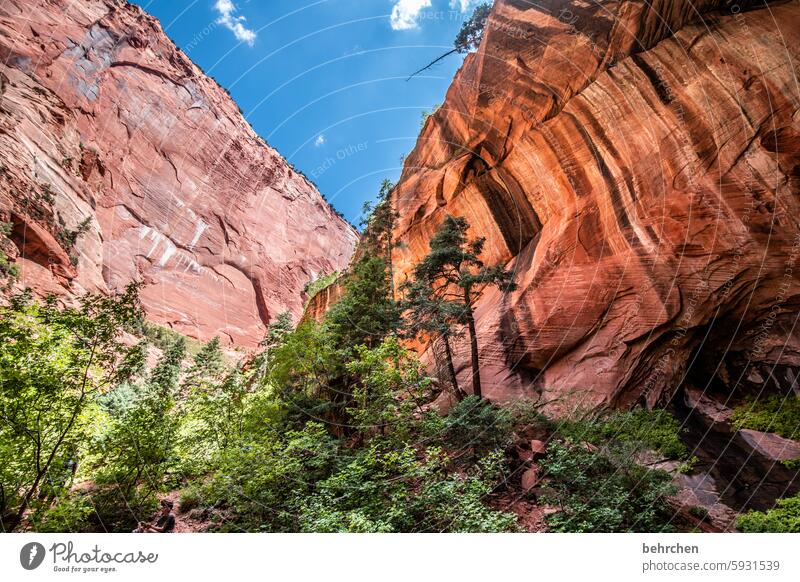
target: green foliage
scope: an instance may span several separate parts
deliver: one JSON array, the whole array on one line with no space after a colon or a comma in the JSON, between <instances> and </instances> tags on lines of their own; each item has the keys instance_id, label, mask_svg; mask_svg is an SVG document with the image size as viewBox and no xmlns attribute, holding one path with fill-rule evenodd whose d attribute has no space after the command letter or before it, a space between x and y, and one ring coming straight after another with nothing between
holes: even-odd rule
<instances>
[{"instance_id":1,"label":"green foliage","mask_svg":"<svg viewBox=\"0 0 800 582\"><path fill-rule=\"evenodd\" d=\"M459 53L466 53L475 49L480 45L488 18L491 11L491 3L480 3L475 9L469 19L464 22L453 43L454 48L441 55L420 69L411 74L407 80L409 80L452 54Z\"/></svg>"},{"instance_id":2,"label":"green foliage","mask_svg":"<svg viewBox=\"0 0 800 582\"><path fill-rule=\"evenodd\" d=\"M441 103L428 110L422 110L420 117L420 129L423 129L429 117L437 112L441 107Z\"/></svg>"},{"instance_id":3,"label":"green foliage","mask_svg":"<svg viewBox=\"0 0 800 582\"><path fill-rule=\"evenodd\" d=\"M204 385L212 384L216 382L220 382L226 370L225 359L220 346L220 341L218 337L214 337L195 354L192 364L186 372L185 376L181 384L183 389L188 390L196 390L200 388Z\"/></svg>"},{"instance_id":4,"label":"green foliage","mask_svg":"<svg viewBox=\"0 0 800 582\"><path fill-rule=\"evenodd\" d=\"M169 328L146 321L142 319L133 331L162 352L181 338L186 342L187 352L190 356L199 352L202 348L204 344L194 339L188 338L177 332Z\"/></svg>"},{"instance_id":5,"label":"green foliage","mask_svg":"<svg viewBox=\"0 0 800 582\"><path fill-rule=\"evenodd\" d=\"M7 283L10 283L18 279L19 275L19 266L9 260L8 255L0 248L0 279L7 279Z\"/></svg>"},{"instance_id":6,"label":"green foliage","mask_svg":"<svg viewBox=\"0 0 800 582\"><path fill-rule=\"evenodd\" d=\"M395 186L390 180L385 179L382 183L378 196L377 204L373 207L370 203L365 203L363 210L364 218L361 223L364 230L360 244L360 250L365 254L382 258L391 271L391 252L397 245L393 231L399 216L393 205L391 196Z\"/></svg>"},{"instance_id":7,"label":"green foliage","mask_svg":"<svg viewBox=\"0 0 800 582\"><path fill-rule=\"evenodd\" d=\"M243 529L277 531L297 531L296 515L300 509L297 505L310 491L316 481L323 479L329 472L335 461L337 448L336 442L321 423L309 423L300 431L289 431L282 435L272 428L268 428L262 433L251 434L220 453L218 460L219 469L206 490L206 497L213 503L227 507L237 515L238 526Z\"/></svg>"},{"instance_id":8,"label":"green foliage","mask_svg":"<svg viewBox=\"0 0 800 582\"><path fill-rule=\"evenodd\" d=\"M468 476L448 475L444 469L447 460L440 449L428 449L421 459L416 449L408 446L403 448L389 447L379 441L360 450L340 464L338 470L318 485L317 492L303 509L300 518L300 530L308 532L485 532L516 531L515 517L492 509L485 504L485 497L493 490L494 473L479 468L477 474Z\"/></svg>"},{"instance_id":9,"label":"green foliage","mask_svg":"<svg viewBox=\"0 0 800 582\"><path fill-rule=\"evenodd\" d=\"M447 362L454 389L460 393L455 376L448 340L455 335L453 326L465 326L469 332L473 391L478 397L482 397L477 335L473 313L474 307L486 289L492 286L511 292L517 287L512 281L513 273L500 266L486 266L480 258L485 244L485 238L468 239L469 224L465 218L448 215L430 241L430 252L414 268L412 278L402 286L406 298L402 304L408 321L408 334L413 337L424 335L442 338L445 343Z\"/></svg>"},{"instance_id":10,"label":"green foliage","mask_svg":"<svg viewBox=\"0 0 800 582\"><path fill-rule=\"evenodd\" d=\"M508 444L512 428L512 418L509 411L492 404L475 396L469 396L456 405L445 419L444 424L447 441L459 449L471 449L481 454Z\"/></svg>"},{"instance_id":11,"label":"green foliage","mask_svg":"<svg viewBox=\"0 0 800 582\"><path fill-rule=\"evenodd\" d=\"M341 299L335 303L326 316L325 323L332 336L336 346L347 347L359 345L375 346L388 334L397 329L399 325L399 314L397 306L390 293L391 289L390 277L385 260L381 257L366 254L354 264L344 284L345 292Z\"/></svg>"},{"instance_id":12,"label":"green foliage","mask_svg":"<svg viewBox=\"0 0 800 582\"><path fill-rule=\"evenodd\" d=\"M491 3L485 2L476 6L470 18L464 22L454 42L454 47L458 53L465 53L475 49L480 45L488 18L491 11Z\"/></svg>"},{"instance_id":13,"label":"green foliage","mask_svg":"<svg viewBox=\"0 0 800 582\"><path fill-rule=\"evenodd\" d=\"M8 307L0 307L0 419L0 482L3 486L2 528L10 531L17 526L39 488L55 477L49 473L64 460L63 455L73 456L85 440L92 421L93 401L102 389L127 379L128 368L116 369L132 350L119 341L120 332L140 317L136 286L132 285L120 296L85 296L76 308L57 309L52 299L42 303L31 302L27 296L13 297Z\"/></svg>"},{"instance_id":14,"label":"green foliage","mask_svg":"<svg viewBox=\"0 0 800 582\"><path fill-rule=\"evenodd\" d=\"M31 521L34 531L44 533L83 532L90 528L89 519L94 512L91 500L83 495L75 494L59 500L51 505L45 505L34 512Z\"/></svg>"},{"instance_id":15,"label":"green foliage","mask_svg":"<svg viewBox=\"0 0 800 582\"><path fill-rule=\"evenodd\" d=\"M56 232L56 237L63 249L70 251L76 244L80 237L86 233L91 229L92 219L90 216L85 217L75 228L69 229L64 226L63 218L59 214L59 227Z\"/></svg>"},{"instance_id":16,"label":"green foliage","mask_svg":"<svg viewBox=\"0 0 800 582\"><path fill-rule=\"evenodd\" d=\"M340 274L337 270L329 274L321 276L306 284L303 291L306 295L307 299L306 304L319 292L335 282L339 278Z\"/></svg>"},{"instance_id":17,"label":"green foliage","mask_svg":"<svg viewBox=\"0 0 800 582\"><path fill-rule=\"evenodd\" d=\"M753 397L735 407L733 417L733 425L738 429L744 428L767 432L772 432L784 437L792 439L797 438L800 433L800 398L792 394L787 396L772 394L767 396Z\"/></svg>"},{"instance_id":18,"label":"green foliage","mask_svg":"<svg viewBox=\"0 0 800 582\"><path fill-rule=\"evenodd\" d=\"M185 352L185 342L180 338L166 349L144 383L125 386L125 392L117 398L108 397L104 403L111 414L108 423L108 429L95 440L93 450L96 457L95 479L98 484L113 486L124 496L140 496L143 504L147 506L162 487L165 476L174 464L173 456L176 440L178 421L174 410L177 382Z\"/></svg>"},{"instance_id":19,"label":"green foliage","mask_svg":"<svg viewBox=\"0 0 800 582\"><path fill-rule=\"evenodd\" d=\"M394 438L403 440L412 438L412 432L416 423L414 415L426 402L431 385L431 380L425 373L418 361L401 345L395 336L389 336L376 348L371 350L365 346L358 346L353 360L347 364L347 372L360 379L353 391L353 400L349 411L355 427L362 432L378 432L383 435L390 435Z\"/></svg>"},{"instance_id":20,"label":"green foliage","mask_svg":"<svg viewBox=\"0 0 800 582\"><path fill-rule=\"evenodd\" d=\"M188 513L194 509L199 507L204 501L203 495L199 488L193 486L181 492L179 503L179 511L183 514Z\"/></svg>"},{"instance_id":21,"label":"green foliage","mask_svg":"<svg viewBox=\"0 0 800 582\"><path fill-rule=\"evenodd\" d=\"M179 374L181 373L181 366L186 353L186 343L184 337L179 337L172 345L168 346L154 368L150 373L149 382L150 387L159 394L162 398L171 397L176 387Z\"/></svg>"},{"instance_id":22,"label":"green foliage","mask_svg":"<svg viewBox=\"0 0 800 582\"><path fill-rule=\"evenodd\" d=\"M736 523L739 530L748 533L800 533L800 494L796 496L779 500L776 507L765 512L751 511L739 516Z\"/></svg>"},{"instance_id":23,"label":"green foliage","mask_svg":"<svg viewBox=\"0 0 800 582\"><path fill-rule=\"evenodd\" d=\"M638 450L651 449L670 459L686 459L689 451L680 439L681 424L666 410L648 410L641 407L628 411L616 411L601 417L578 421L566 421L558 426L559 433L575 442L585 441L600 446L608 447L617 444L633 452Z\"/></svg>"},{"instance_id":24,"label":"green foliage","mask_svg":"<svg viewBox=\"0 0 800 582\"><path fill-rule=\"evenodd\" d=\"M6 287L14 282L19 277L19 266L10 261L8 256L3 246L12 244L7 240L0 240L0 280L6 279ZM11 233L13 229L13 223L9 222L0 222L0 237L8 237Z\"/></svg>"},{"instance_id":25,"label":"green foliage","mask_svg":"<svg viewBox=\"0 0 800 582\"><path fill-rule=\"evenodd\" d=\"M289 404L297 403L298 407L313 406L312 401L322 400L335 379L341 376L344 364L338 356L328 330L312 322L305 322L283 338L281 343L269 351L268 384L275 387ZM323 412L309 409L312 415Z\"/></svg>"},{"instance_id":26,"label":"green foliage","mask_svg":"<svg viewBox=\"0 0 800 582\"><path fill-rule=\"evenodd\" d=\"M552 441L548 449L547 457L540 463L549 481L545 501L560 508L560 512L548 516L547 522L549 530L557 532L660 532L673 530L669 524L672 513L666 499L676 491L667 472L646 469L636 464L628 457L609 457L598 451L592 451L580 446L567 446Z\"/></svg>"}]
</instances>

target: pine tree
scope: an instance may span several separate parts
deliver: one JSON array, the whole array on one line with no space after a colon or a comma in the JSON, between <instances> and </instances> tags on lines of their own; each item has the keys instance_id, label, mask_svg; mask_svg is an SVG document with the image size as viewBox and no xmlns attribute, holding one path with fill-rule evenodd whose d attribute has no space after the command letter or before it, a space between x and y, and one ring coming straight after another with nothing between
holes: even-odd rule
<instances>
[{"instance_id":1,"label":"pine tree","mask_svg":"<svg viewBox=\"0 0 800 582\"><path fill-rule=\"evenodd\" d=\"M364 232L356 254L357 258L345 279L345 293L329 312L326 318L326 325L333 333L339 347L351 348L357 345L377 346L387 334L396 331L400 322L398 307L394 299L392 264L392 252L396 245L393 234L398 215L392 205L391 196L394 186L390 180L383 180L377 204L373 208L367 203L364 209L368 217L362 221Z\"/></svg>"},{"instance_id":2,"label":"pine tree","mask_svg":"<svg viewBox=\"0 0 800 582\"><path fill-rule=\"evenodd\" d=\"M171 396L175 388L181 369L181 365L186 353L186 345L185 338L179 337L170 345L166 349L150 374L149 383L151 389L158 393L163 397L167 397Z\"/></svg>"},{"instance_id":3,"label":"pine tree","mask_svg":"<svg viewBox=\"0 0 800 582\"><path fill-rule=\"evenodd\" d=\"M345 282L345 292L341 299L333 306L326 316L325 325L332 333L336 345L344 350L358 345L377 346L385 336L396 329L399 324L399 313L391 292L390 276L385 261L377 256L365 255L354 264Z\"/></svg>"},{"instance_id":4,"label":"pine tree","mask_svg":"<svg viewBox=\"0 0 800 582\"><path fill-rule=\"evenodd\" d=\"M423 335L433 340L437 339L441 340L445 354L445 361L449 380L458 400L462 400L466 395L459 386L455 369L451 344L451 340L462 336L456 326L461 309L458 303L435 297L431 288L425 281L414 281L404 285L401 290L406 294L400 308L406 313L405 323L408 336L414 337Z\"/></svg>"},{"instance_id":5,"label":"pine tree","mask_svg":"<svg viewBox=\"0 0 800 582\"><path fill-rule=\"evenodd\" d=\"M181 386L185 389L197 388L205 382L214 382L221 379L225 371L225 363L224 356L221 349L219 337L215 337L204 345L198 353L194 356L192 365L188 370Z\"/></svg>"},{"instance_id":6,"label":"pine tree","mask_svg":"<svg viewBox=\"0 0 800 582\"><path fill-rule=\"evenodd\" d=\"M409 312L410 320L419 322L446 340L453 336L453 332L448 330L454 325L466 326L470 340L472 384L474 394L482 398L480 375L478 343L474 317L474 306L488 287L494 286L510 292L517 287L512 281L513 274L500 266L486 266L480 259L485 243L485 238L467 239L468 223L466 218L447 216L430 243L430 253L414 268L412 281L405 286L407 293L405 306ZM445 341L445 347L449 353L449 342Z\"/></svg>"},{"instance_id":7,"label":"pine tree","mask_svg":"<svg viewBox=\"0 0 800 582\"><path fill-rule=\"evenodd\" d=\"M454 48L440 56L424 67L416 71L405 80L409 80L420 73L428 69L440 61L452 54L459 53L463 54L476 49L480 45L491 10L492 5L487 1L476 6L470 18L464 22L453 44Z\"/></svg>"}]
</instances>

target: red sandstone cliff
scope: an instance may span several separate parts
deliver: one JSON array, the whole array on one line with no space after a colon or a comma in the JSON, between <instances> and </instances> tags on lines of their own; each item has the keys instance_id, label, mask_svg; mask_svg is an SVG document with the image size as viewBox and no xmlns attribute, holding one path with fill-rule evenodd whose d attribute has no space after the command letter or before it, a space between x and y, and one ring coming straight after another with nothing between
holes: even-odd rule
<instances>
[{"instance_id":1,"label":"red sandstone cliff","mask_svg":"<svg viewBox=\"0 0 800 582\"><path fill-rule=\"evenodd\" d=\"M3 248L21 267L21 283L43 293L73 294L119 288L134 279L146 282L141 295L150 318L202 340L218 335L238 345L252 345L263 337L264 325L283 309L301 313L303 285L318 274L346 267L358 235L334 213L315 188L254 133L225 92L202 72L166 37L157 21L136 7L116 0L6 0L0 4L0 221L13 225ZM70 236L84 220L86 230L72 247Z\"/></svg>"},{"instance_id":2,"label":"red sandstone cliff","mask_svg":"<svg viewBox=\"0 0 800 582\"><path fill-rule=\"evenodd\" d=\"M694 369L689 380L702 384L770 383L785 391L797 385L800 368L800 337L796 325L800 310L800 90L800 3L728 3L714 0L649 2L620 0L604 2L496 0L479 52L468 56L439 111L429 118L393 196L401 216L396 236L405 243L394 253L398 284L428 250L428 241L446 214L466 216L475 236L487 236L485 259L513 267L519 289L511 294L487 293L477 310L484 394L500 399L540 395L583 406L652 404L669 396ZM462 382L468 386L466 345L459 358Z\"/></svg>"}]
</instances>

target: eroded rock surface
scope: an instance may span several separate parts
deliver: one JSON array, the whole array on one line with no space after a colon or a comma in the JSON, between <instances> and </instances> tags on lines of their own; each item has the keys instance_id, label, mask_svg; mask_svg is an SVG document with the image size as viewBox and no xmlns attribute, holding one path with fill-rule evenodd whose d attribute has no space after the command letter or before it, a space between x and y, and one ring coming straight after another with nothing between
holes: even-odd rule
<instances>
[{"instance_id":1,"label":"eroded rock surface","mask_svg":"<svg viewBox=\"0 0 800 582\"><path fill-rule=\"evenodd\" d=\"M0 220L14 224L11 237L20 255L21 283L43 293L76 294L117 289L134 279L146 283L141 295L150 318L201 340L217 335L232 343L251 347L262 338L265 324L284 309L300 316L304 285L316 276L346 267L358 236L324 201L316 188L253 132L225 91L200 71L165 35L156 20L134 6L115 0L9 0L0 5ZM89 222L74 247L63 241L84 221Z\"/></svg>"},{"instance_id":2,"label":"eroded rock surface","mask_svg":"<svg viewBox=\"0 0 800 582\"><path fill-rule=\"evenodd\" d=\"M681 2L575 2L497 0L480 49L466 59L441 108L429 118L414 151L409 155L394 199L401 217L396 237L404 243L394 254L398 286L427 252L430 238L447 213L467 217L474 236L487 236L484 259L513 267L519 289L512 293L488 292L476 309L485 395L501 400L535 396L571 407L651 405L668 400L696 364L709 373L704 380L731 385L760 379L785 392L798 378L800 341L795 323L800 311L800 266L800 90L797 85L800 41L800 5L796 2L730 4L721 1ZM462 344L458 356L460 379L469 387L467 344Z\"/></svg>"}]
</instances>

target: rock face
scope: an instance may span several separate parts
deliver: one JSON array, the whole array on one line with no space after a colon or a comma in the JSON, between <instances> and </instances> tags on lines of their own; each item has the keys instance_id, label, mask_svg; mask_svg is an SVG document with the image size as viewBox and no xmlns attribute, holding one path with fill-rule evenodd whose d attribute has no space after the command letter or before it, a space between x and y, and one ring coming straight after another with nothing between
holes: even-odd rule
<instances>
[{"instance_id":1,"label":"rock face","mask_svg":"<svg viewBox=\"0 0 800 582\"><path fill-rule=\"evenodd\" d=\"M115 0L8 0L0 6L0 218L11 226L5 252L21 265L20 283L41 292L73 296L86 291L111 291L137 279L145 283L141 296L150 318L201 340L217 335L237 345L251 346L263 337L264 326L281 310L301 314L303 285L318 275L346 267L358 234L328 206L314 186L253 132L227 94L168 40L156 20L134 6Z\"/></svg>"},{"instance_id":2,"label":"rock face","mask_svg":"<svg viewBox=\"0 0 800 582\"><path fill-rule=\"evenodd\" d=\"M512 293L487 292L476 309L485 395L501 401L530 395L570 406L629 406L637 402L652 405L669 398L687 375L728 386L747 383L795 390L800 366L800 338L795 325L800 309L800 110L799 67L800 7L797 3L666 2L617 1L605 2L496 0L479 52L468 56L440 109L428 119L416 148L409 156L393 199L401 216L396 235L404 243L394 254L398 286L428 251L428 242L447 213L467 217L474 235L487 237L484 260L512 267L519 290ZM460 379L469 387L467 344L459 348Z\"/></svg>"}]
</instances>

